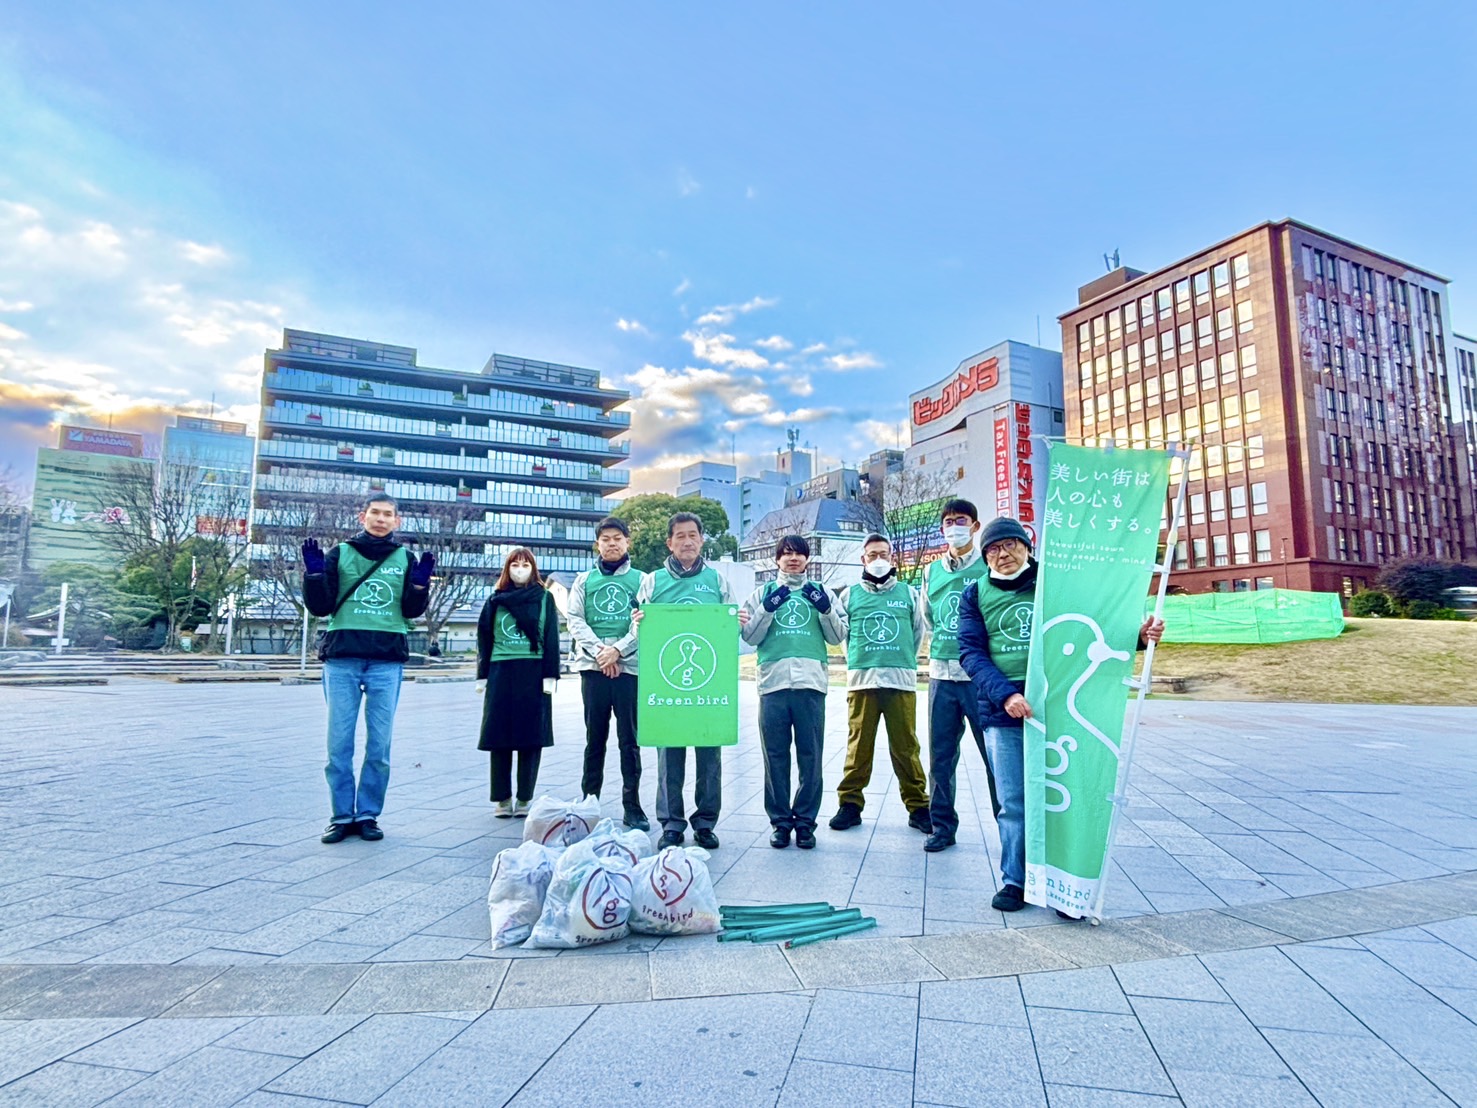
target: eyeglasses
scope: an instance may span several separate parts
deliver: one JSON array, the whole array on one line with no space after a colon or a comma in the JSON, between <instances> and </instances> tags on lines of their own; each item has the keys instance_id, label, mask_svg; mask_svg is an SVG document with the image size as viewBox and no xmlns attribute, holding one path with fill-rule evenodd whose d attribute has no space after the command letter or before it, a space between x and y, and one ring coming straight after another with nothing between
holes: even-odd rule
<instances>
[{"instance_id":1,"label":"eyeglasses","mask_svg":"<svg viewBox=\"0 0 1477 1108\"><path fill-rule=\"evenodd\" d=\"M1024 545L1018 539L1006 539L991 544L983 551L986 558L1006 552L1015 553Z\"/></svg>"}]
</instances>

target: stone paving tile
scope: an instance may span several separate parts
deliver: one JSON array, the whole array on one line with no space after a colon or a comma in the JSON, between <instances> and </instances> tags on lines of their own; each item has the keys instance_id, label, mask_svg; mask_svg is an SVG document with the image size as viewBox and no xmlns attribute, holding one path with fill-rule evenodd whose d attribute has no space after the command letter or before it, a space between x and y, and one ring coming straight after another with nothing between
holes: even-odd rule
<instances>
[{"instance_id":1,"label":"stone paving tile","mask_svg":"<svg viewBox=\"0 0 1477 1108\"><path fill-rule=\"evenodd\" d=\"M1165 1096L1047 1083L1046 1088L1049 1108L1166 1108L1184 1103L1176 1096Z\"/></svg>"},{"instance_id":2,"label":"stone paving tile","mask_svg":"<svg viewBox=\"0 0 1477 1108\"><path fill-rule=\"evenodd\" d=\"M0 1088L0 1108L50 1108L61 1105L91 1105L101 1103L150 1076L148 1072L77 1063L72 1061L59 1061L33 1072L17 1081Z\"/></svg>"},{"instance_id":3,"label":"stone paving tile","mask_svg":"<svg viewBox=\"0 0 1477 1108\"><path fill-rule=\"evenodd\" d=\"M442 1108L476 1108L501 1104L512 1097L595 1011L587 1006L516 1011L491 1011L483 1014L454 1039L405 1076L374 1102L377 1108L424 1108L427 1104Z\"/></svg>"},{"instance_id":4,"label":"stone paving tile","mask_svg":"<svg viewBox=\"0 0 1477 1108\"><path fill-rule=\"evenodd\" d=\"M1133 997L1130 1002L1158 1056L1179 1087L1179 1072L1202 1070L1210 1064L1221 1073L1276 1079L1290 1076L1285 1065L1247 1018L1234 1005L1138 997Z\"/></svg>"},{"instance_id":5,"label":"stone paving tile","mask_svg":"<svg viewBox=\"0 0 1477 1108\"><path fill-rule=\"evenodd\" d=\"M1104 1013L1131 1014L1132 1009L1112 970L1107 967L1094 967L1085 969L1054 971L1025 975L1020 980L1025 1004L1031 1008L1052 1008Z\"/></svg>"},{"instance_id":6,"label":"stone paving tile","mask_svg":"<svg viewBox=\"0 0 1477 1108\"><path fill-rule=\"evenodd\" d=\"M718 943L705 940L698 945L666 946L654 953L649 960L652 999L784 991L798 988L802 983L776 944Z\"/></svg>"},{"instance_id":7,"label":"stone paving tile","mask_svg":"<svg viewBox=\"0 0 1477 1108\"><path fill-rule=\"evenodd\" d=\"M272 1015L321 1014L327 1011L366 970L360 965L323 965L281 966L276 965L227 969L164 1014L169 1017L198 1017L218 1015Z\"/></svg>"},{"instance_id":8,"label":"stone paving tile","mask_svg":"<svg viewBox=\"0 0 1477 1108\"><path fill-rule=\"evenodd\" d=\"M517 1108L566 1102L569 1089L578 1089L587 1104L624 1103L638 1081L642 1101L653 1104L769 1104L778 1099L811 1003L808 998L773 993L767 996L662 1001L597 1009L509 1103ZM667 1060L653 1067L652 1058Z\"/></svg>"},{"instance_id":9,"label":"stone paving tile","mask_svg":"<svg viewBox=\"0 0 1477 1108\"><path fill-rule=\"evenodd\" d=\"M407 965L371 965L331 1009L331 1013L383 1013L448 1011L452 1010L481 1011L491 1008L507 971L507 962L425 962Z\"/></svg>"},{"instance_id":10,"label":"stone paving tile","mask_svg":"<svg viewBox=\"0 0 1477 1108\"><path fill-rule=\"evenodd\" d=\"M796 1058L855 1067L868 1067L913 1072L919 1006L917 998L825 990L820 990L816 996L796 1052Z\"/></svg>"},{"instance_id":11,"label":"stone paving tile","mask_svg":"<svg viewBox=\"0 0 1477 1108\"><path fill-rule=\"evenodd\" d=\"M585 1004L606 1004L650 1000L652 984L648 957L644 954L619 954L595 958L553 958L512 961L495 1005L499 1009Z\"/></svg>"},{"instance_id":12,"label":"stone paving tile","mask_svg":"<svg viewBox=\"0 0 1477 1108\"><path fill-rule=\"evenodd\" d=\"M1172 1069L1171 1073L1181 1101L1189 1108L1225 1108L1229 1105L1243 1105L1249 1108L1315 1108L1319 1104L1293 1074L1286 1072L1272 1077L1192 1069Z\"/></svg>"},{"instance_id":13,"label":"stone paving tile","mask_svg":"<svg viewBox=\"0 0 1477 1108\"><path fill-rule=\"evenodd\" d=\"M368 1018L361 1014L301 1016L269 1016L252 1018L237 1030L222 1038L216 1045L254 1052L282 1055L293 1058L306 1058Z\"/></svg>"},{"instance_id":14,"label":"stone paving tile","mask_svg":"<svg viewBox=\"0 0 1477 1108\"><path fill-rule=\"evenodd\" d=\"M790 1066L777 1108L855 1108L859 1104L870 1108L912 1108L914 1079L911 1072L839 1064L797 1058Z\"/></svg>"},{"instance_id":15,"label":"stone paving tile","mask_svg":"<svg viewBox=\"0 0 1477 1108\"><path fill-rule=\"evenodd\" d=\"M315 1053L292 1066L265 1086L267 1091L369 1104L463 1031L466 1025L457 1021L421 1015L383 1014L368 1018Z\"/></svg>"},{"instance_id":16,"label":"stone paving tile","mask_svg":"<svg viewBox=\"0 0 1477 1108\"><path fill-rule=\"evenodd\" d=\"M1179 914L1146 916L1122 921L1121 927L1126 930L1147 935L1187 950L1202 953L1225 949L1239 949L1259 945L1268 945L1288 941L1284 935L1220 911L1191 911Z\"/></svg>"},{"instance_id":17,"label":"stone paving tile","mask_svg":"<svg viewBox=\"0 0 1477 1108\"><path fill-rule=\"evenodd\" d=\"M489 940L473 940L425 934L415 934L376 953L369 960L375 962L407 962L456 960L481 951L489 945Z\"/></svg>"},{"instance_id":18,"label":"stone paving tile","mask_svg":"<svg viewBox=\"0 0 1477 1108\"><path fill-rule=\"evenodd\" d=\"M937 1021L975 1023L986 1025L1027 1029L1029 1024L1018 977L993 978L922 983L919 989L919 1017Z\"/></svg>"},{"instance_id":19,"label":"stone paving tile","mask_svg":"<svg viewBox=\"0 0 1477 1108\"><path fill-rule=\"evenodd\" d=\"M50 1019L46 1020L8 1021L0 1027L0 1085L13 1081L109 1036L135 1022L128 1019Z\"/></svg>"},{"instance_id":20,"label":"stone paving tile","mask_svg":"<svg viewBox=\"0 0 1477 1108\"><path fill-rule=\"evenodd\" d=\"M1216 1002L1229 1002L1229 997L1199 959L1193 956L1181 956L1175 958L1119 965L1111 967L1125 995Z\"/></svg>"},{"instance_id":21,"label":"stone paving tile","mask_svg":"<svg viewBox=\"0 0 1477 1108\"><path fill-rule=\"evenodd\" d=\"M4 1017L30 1019L157 1015L193 993L219 975L219 970L200 967L158 966L117 966L98 965L86 967L21 1000L1 1013Z\"/></svg>"},{"instance_id":22,"label":"stone paving tile","mask_svg":"<svg viewBox=\"0 0 1477 1108\"><path fill-rule=\"evenodd\" d=\"M109 1108L158 1108L162 1105L188 1105L192 1108L214 1108L233 1104L271 1080L294 1063L291 1059L212 1046L208 1046L134 1084L107 1102Z\"/></svg>"},{"instance_id":23,"label":"stone paving tile","mask_svg":"<svg viewBox=\"0 0 1477 1108\"><path fill-rule=\"evenodd\" d=\"M1450 1105L1451 1101L1405 1060L1371 1034L1337 1035L1316 1032L1270 1029L1263 1034L1314 1097L1324 1104L1398 1104L1403 1106Z\"/></svg>"},{"instance_id":24,"label":"stone paving tile","mask_svg":"<svg viewBox=\"0 0 1477 1108\"><path fill-rule=\"evenodd\" d=\"M104 1067L153 1072L166 1068L204 1046L211 1045L249 1021L246 1017L230 1018L188 1019L166 1021L154 1019L140 1021L86 1048L68 1056L69 1061Z\"/></svg>"},{"instance_id":25,"label":"stone paving tile","mask_svg":"<svg viewBox=\"0 0 1477 1108\"><path fill-rule=\"evenodd\" d=\"M1045 1106L1046 1097L1029 1030L921 1019L918 1026L918 1042L914 1089L915 1098L922 1103L973 1108L978 1105Z\"/></svg>"},{"instance_id":26,"label":"stone paving tile","mask_svg":"<svg viewBox=\"0 0 1477 1108\"><path fill-rule=\"evenodd\" d=\"M928 981L940 979L943 975L911 944L920 940L890 939L859 940L816 943L784 950L783 955L803 985L808 988L837 987L867 983Z\"/></svg>"},{"instance_id":27,"label":"stone paving tile","mask_svg":"<svg viewBox=\"0 0 1477 1108\"><path fill-rule=\"evenodd\" d=\"M1028 1007L1031 1030L1042 1075L1051 1082L1124 1091L1172 1095L1175 1091L1137 1019L1132 1015L1050 1008Z\"/></svg>"},{"instance_id":28,"label":"stone paving tile","mask_svg":"<svg viewBox=\"0 0 1477 1108\"><path fill-rule=\"evenodd\" d=\"M1074 961L1036 943L1026 930L933 935L904 940L947 978L983 977L1036 972L1047 970L1078 968Z\"/></svg>"}]
</instances>

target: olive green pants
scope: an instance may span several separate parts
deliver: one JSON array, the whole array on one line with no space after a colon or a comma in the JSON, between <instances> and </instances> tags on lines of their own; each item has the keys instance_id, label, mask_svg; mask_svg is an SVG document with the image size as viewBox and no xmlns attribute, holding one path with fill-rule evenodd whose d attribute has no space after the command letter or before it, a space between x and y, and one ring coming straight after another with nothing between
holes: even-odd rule
<instances>
[{"instance_id":1,"label":"olive green pants","mask_svg":"<svg viewBox=\"0 0 1477 1108\"><path fill-rule=\"evenodd\" d=\"M851 689L848 694L848 737L844 776L838 788L838 803L864 807L863 791L870 782L879 722L885 722L890 757L904 806L910 813L929 806L926 780L921 763L916 727L916 692L894 689Z\"/></svg>"}]
</instances>

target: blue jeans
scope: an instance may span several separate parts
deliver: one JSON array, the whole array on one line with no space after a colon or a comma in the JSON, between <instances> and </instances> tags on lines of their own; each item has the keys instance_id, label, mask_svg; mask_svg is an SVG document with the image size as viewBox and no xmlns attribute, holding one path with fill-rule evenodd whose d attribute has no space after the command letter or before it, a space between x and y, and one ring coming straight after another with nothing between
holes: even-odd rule
<instances>
[{"instance_id":1,"label":"blue jeans","mask_svg":"<svg viewBox=\"0 0 1477 1108\"><path fill-rule=\"evenodd\" d=\"M996 818L1001 844L1001 868L1003 883L1024 889L1025 843L1023 724L987 728L985 734L1001 808Z\"/></svg>"},{"instance_id":2,"label":"blue jeans","mask_svg":"<svg viewBox=\"0 0 1477 1108\"><path fill-rule=\"evenodd\" d=\"M348 824L363 820L377 819L382 811L389 778L392 729L402 682L403 664L338 657L322 663L322 683L328 714L326 777L330 791L333 824ZM366 740L357 791L354 770L355 743L361 697L364 701Z\"/></svg>"}]
</instances>

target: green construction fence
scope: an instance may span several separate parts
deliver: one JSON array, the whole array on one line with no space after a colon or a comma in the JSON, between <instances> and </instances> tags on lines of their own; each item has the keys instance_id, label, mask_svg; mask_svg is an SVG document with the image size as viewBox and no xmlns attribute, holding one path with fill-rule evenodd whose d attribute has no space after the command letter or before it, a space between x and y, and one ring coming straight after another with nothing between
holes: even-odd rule
<instances>
[{"instance_id":1,"label":"green construction fence","mask_svg":"<svg viewBox=\"0 0 1477 1108\"><path fill-rule=\"evenodd\" d=\"M1340 598L1337 594L1272 588L1254 591L1165 596L1163 616L1166 626L1163 643L1213 643L1266 644L1338 637L1345 627ZM1152 597L1147 610L1154 610Z\"/></svg>"}]
</instances>

